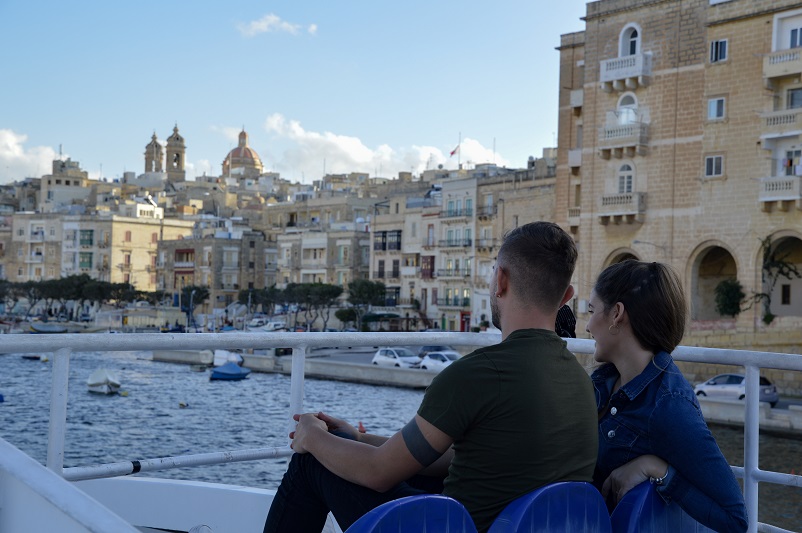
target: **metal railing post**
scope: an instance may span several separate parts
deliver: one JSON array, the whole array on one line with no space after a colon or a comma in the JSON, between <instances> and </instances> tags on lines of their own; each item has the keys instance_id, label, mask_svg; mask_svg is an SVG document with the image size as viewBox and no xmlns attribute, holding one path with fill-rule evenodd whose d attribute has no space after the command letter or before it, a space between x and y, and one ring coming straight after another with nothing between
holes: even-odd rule
<instances>
[{"instance_id":1,"label":"metal railing post","mask_svg":"<svg viewBox=\"0 0 802 533\"><path fill-rule=\"evenodd\" d=\"M67 348L62 348L54 352L49 424L47 459L47 467L59 475L63 474L63 469L66 423L68 394L69 364L71 350Z\"/></svg>"},{"instance_id":2,"label":"metal railing post","mask_svg":"<svg viewBox=\"0 0 802 533\"><path fill-rule=\"evenodd\" d=\"M745 368L746 384L745 393L744 456L744 492L745 502L748 518L748 532L753 533L758 532L758 482L755 476L759 468L758 464L759 458L759 381L760 375L758 366L748 365Z\"/></svg>"},{"instance_id":3,"label":"metal railing post","mask_svg":"<svg viewBox=\"0 0 802 533\"><path fill-rule=\"evenodd\" d=\"M288 433L295 430L295 421L291 418L295 414L303 412L304 386L306 346L300 346L293 349L291 371L290 403L289 408Z\"/></svg>"}]
</instances>

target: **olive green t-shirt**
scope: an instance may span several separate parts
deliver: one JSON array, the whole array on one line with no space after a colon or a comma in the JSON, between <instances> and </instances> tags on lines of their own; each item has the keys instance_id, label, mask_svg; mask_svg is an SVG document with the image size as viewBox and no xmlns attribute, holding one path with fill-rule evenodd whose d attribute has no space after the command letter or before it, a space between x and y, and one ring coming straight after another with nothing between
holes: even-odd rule
<instances>
[{"instance_id":1,"label":"olive green t-shirt","mask_svg":"<svg viewBox=\"0 0 802 533\"><path fill-rule=\"evenodd\" d=\"M454 439L454 455L442 494L455 498L467 508L480 532L486 530L509 502L545 484L560 481L592 481L598 448L596 404L592 384L587 373L567 349L565 342L552 331L537 329L516 330L499 344L479 349L451 364L438 375L427 389L417 414Z\"/></svg>"}]
</instances>

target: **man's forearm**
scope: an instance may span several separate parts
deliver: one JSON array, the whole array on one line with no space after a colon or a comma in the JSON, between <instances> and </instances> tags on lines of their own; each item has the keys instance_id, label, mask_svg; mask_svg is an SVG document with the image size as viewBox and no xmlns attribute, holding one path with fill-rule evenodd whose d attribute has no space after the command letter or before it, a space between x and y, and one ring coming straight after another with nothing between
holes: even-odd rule
<instances>
[{"instance_id":1,"label":"man's forearm","mask_svg":"<svg viewBox=\"0 0 802 533\"><path fill-rule=\"evenodd\" d=\"M362 443L369 444L376 447L380 446L390 438L388 437L382 436L365 433L359 433L357 440Z\"/></svg>"}]
</instances>

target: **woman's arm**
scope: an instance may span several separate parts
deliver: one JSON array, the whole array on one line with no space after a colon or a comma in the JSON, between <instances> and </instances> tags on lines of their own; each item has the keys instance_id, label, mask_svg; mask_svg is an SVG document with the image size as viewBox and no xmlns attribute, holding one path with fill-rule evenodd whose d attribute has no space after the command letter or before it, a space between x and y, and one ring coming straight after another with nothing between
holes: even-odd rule
<instances>
[{"instance_id":1,"label":"woman's arm","mask_svg":"<svg viewBox=\"0 0 802 533\"><path fill-rule=\"evenodd\" d=\"M705 422L701 412L691 401L680 394L668 394L658 399L649 423L648 433L653 454L664 459L670 466L665 478L656 491L667 501L675 501L692 517L703 524L718 531L747 531L746 510L741 490L734 475Z\"/></svg>"}]
</instances>

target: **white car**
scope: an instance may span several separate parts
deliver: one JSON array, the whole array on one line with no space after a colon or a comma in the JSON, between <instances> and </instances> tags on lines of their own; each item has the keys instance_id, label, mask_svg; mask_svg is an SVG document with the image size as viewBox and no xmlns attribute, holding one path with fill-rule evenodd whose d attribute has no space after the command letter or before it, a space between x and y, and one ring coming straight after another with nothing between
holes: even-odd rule
<instances>
[{"instance_id":1,"label":"white car","mask_svg":"<svg viewBox=\"0 0 802 533\"><path fill-rule=\"evenodd\" d=\"M417 368L420 362L420 358L410 350L402 347L386 347L384 348L379 348L372 360L372 364L380 366L411 368Z\"/></svg>"},{"instance_id":2,"label":"white car","mask_svg":"<svg viewBox=\"0 0 802 533\"><path fill-rule=\"evenodd\" d=\"M699 384L695 386L694 390L697 396L701 397L720 398L736 398L742 401L745 397L745 376L741 374L723 374L714 377L707 381ZM768 403L773 407L779 402L779 396L775 386L766 378L761 376L759 381L760 385L759 390L759 401Z\"/></svg>"},{"instance_id":3,"label":"white car","mask_svg":"<svg viewBox=\"0 0 802 533\"><path fill-rule=\"evenodd\" d=\"M442 370L460 357L460 354L454 351L433 351L427 353L420 362L419 367L424 370L432 370L438 372Z\"/></svg>"}]
</instances>

